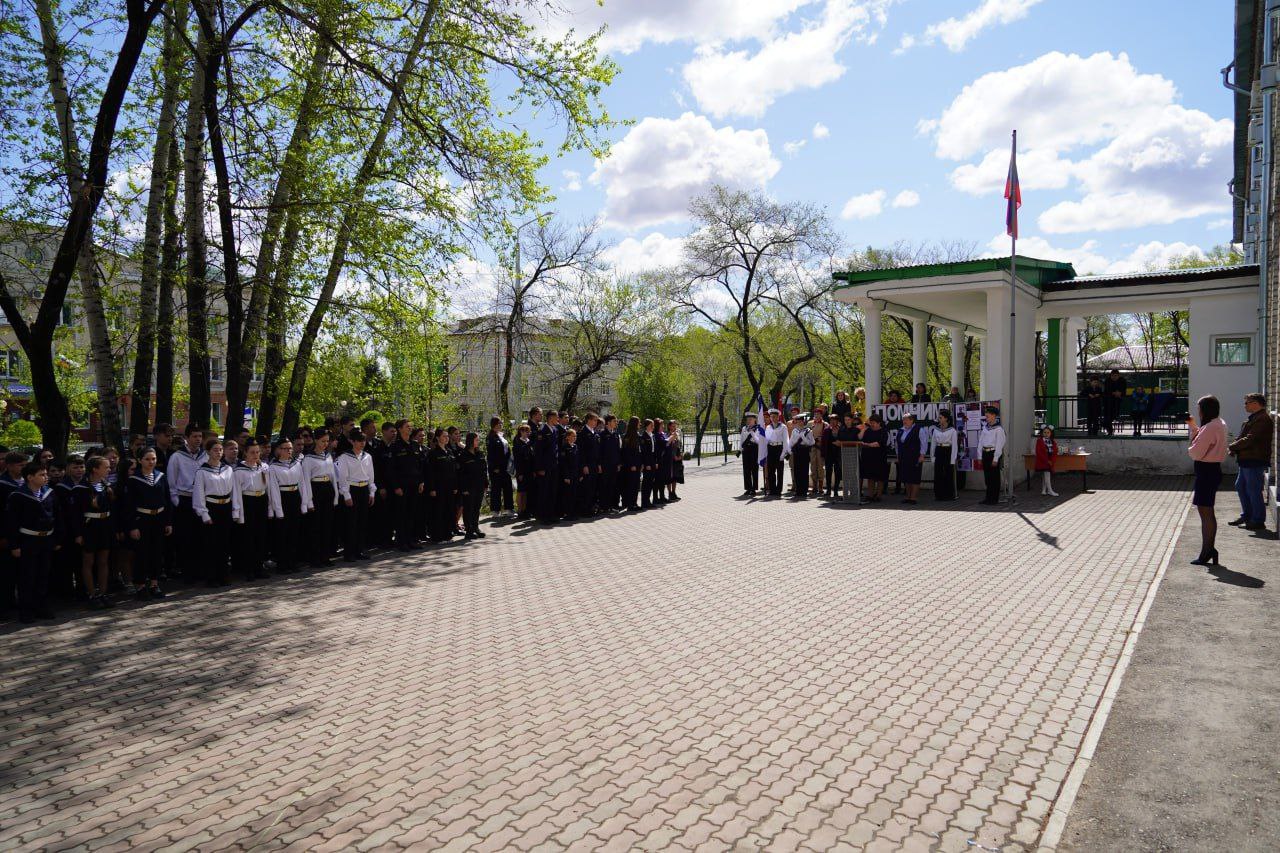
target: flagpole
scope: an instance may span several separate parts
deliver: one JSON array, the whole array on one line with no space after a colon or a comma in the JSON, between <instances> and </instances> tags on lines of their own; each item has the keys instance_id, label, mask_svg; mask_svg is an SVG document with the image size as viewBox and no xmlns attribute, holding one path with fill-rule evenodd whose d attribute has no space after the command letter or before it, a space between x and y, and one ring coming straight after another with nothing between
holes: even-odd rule
<instances>
[{"instance_id":1,"label":"flagpole","mask_svg":"<svg viewBox=\"0 0 1280 853\"><path fill-rule=\"evenodd\" d=\"M1009 367L1008 375L1009 381L1003 408L1005 415L1004 420L1006 428L1005 479L1005 498L1011 505L1014 501L1014 471L1010 455L1007 451L1014 448L1014 397L1016 393L1016 324L1017 264L1016 255L1017 229L1016 224L1011 230L1010 281ZM1016 159L1017 133L1015 128L1012 132L1012 157Z\"/></svg>"}]
</instances>

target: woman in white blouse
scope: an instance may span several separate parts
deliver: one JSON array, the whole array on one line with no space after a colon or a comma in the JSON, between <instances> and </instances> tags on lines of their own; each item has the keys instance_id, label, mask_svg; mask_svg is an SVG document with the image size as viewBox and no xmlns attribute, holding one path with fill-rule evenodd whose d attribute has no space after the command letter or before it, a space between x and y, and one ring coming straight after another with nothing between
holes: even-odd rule
<instances>
[{"instance_id":1,"label":"woman in white blouse","mask_svg":"<svg viewBox=\"0 0 1280 853\"><path fill-rule=\"evenodd\" d=\"M952 501L957 499L955 464L958 444L956 430L953 425L951 412L940 410L938 417L938 422L932 432L930 441L934 460L934 476L935 496L938 501Z\"/></svg>"},{"instance_id":2,"label":"woman in white blouse","mask_svg":"<svg viewBox=\"0 0 1280 853\"><path fill-rule=\"evenodd\" d=\"M209 439L203 446L208 459L196 470L192 494L192 507L201 524L201 546L207 586L220 586L229 583L229 547L232 531L234 481L233 468L222 461L224 445L216 439Z\"/></svg>"},{"instance_id":3,"label":"woman in white blouse","mask_svg":"<svg viewBox=\"0 0 1280 853\"><path fill-rule=\"evenodd\" d=\"M310 484L299 461L293 458L293 444L286 438L282 438L272 445L272 460L268 469L268 493L271 527L270 540L278 572L289 573L297 570L297 553L302 519L311 504Z\"/></svg>"}]
</instances>

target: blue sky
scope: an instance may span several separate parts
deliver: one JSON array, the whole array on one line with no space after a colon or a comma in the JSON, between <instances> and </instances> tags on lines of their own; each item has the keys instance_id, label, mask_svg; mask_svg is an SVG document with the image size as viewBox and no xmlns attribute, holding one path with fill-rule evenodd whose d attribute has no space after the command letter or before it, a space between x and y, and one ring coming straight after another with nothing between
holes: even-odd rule
<instances>
[{"instance_id":1,"label":"blue sky","mask_svg":"<svg viewBox=\"0 0 1280 853\"><path fill-rule=\"evenodd\" d=\"M1075 262L1079 272L1113 272L1161 263L1173 255L1230 241L1231 99L1217 71L1231 59L1233 3L1215 0L693 0L567 0L572 25L583 31L608 22L607 44L623 71L604 97L611 113L637 122L614 133L615 152L602 164L582 155L555 161L544 174L558 194L557 209L575 219L603 215L620 264L639 267L673 260L690 225L680 215L692 193L714 181L765 189L776 198L824 204L852 246L946 240L974 241L983 252L1004 251L1002 187L1011 128L1018 127L1023 195L1021 253Z\"/></svg>"}]
</instances>

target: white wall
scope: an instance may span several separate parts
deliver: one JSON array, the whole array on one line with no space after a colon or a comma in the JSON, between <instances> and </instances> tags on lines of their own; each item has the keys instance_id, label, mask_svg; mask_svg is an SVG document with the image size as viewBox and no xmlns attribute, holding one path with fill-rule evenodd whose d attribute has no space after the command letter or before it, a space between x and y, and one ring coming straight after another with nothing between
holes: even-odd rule
<instances>
[{"instance_id":1,"label":"white wall","mask_svg":"<svg viewBox=\"0 0 1280 853\"><path fill-rule=\"evenodd\" d=\"M1222 405L1222 414L1234 435L1245 418L1242 401L1245 394L1257 391L1257 359L1261 357L1258 347L1257 297L1229 295L1194 297L1190 305L1189 402L1191 414L1196 414L1195 401L1208 393L1217 396ZM1213 337L1219 335L1249 335L1253 337L1253 364L1238 366L1218 366L1211 364Z\"/></svg>"}]
</instances>

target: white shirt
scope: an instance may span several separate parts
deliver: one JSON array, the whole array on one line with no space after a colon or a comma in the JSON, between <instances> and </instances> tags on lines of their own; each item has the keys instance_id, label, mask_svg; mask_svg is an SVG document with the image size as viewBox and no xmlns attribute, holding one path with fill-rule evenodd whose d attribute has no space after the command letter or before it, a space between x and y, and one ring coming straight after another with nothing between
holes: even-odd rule
<instances>
[{"instance_id":1,"label":"white shirt","mask_svg":"<svg viewBox=\"0 0 1280 853\"><path fill-rule=\"evenodd\" d=\"M338 497L336 486L336 473L333 460L327 455L308 453L299 461L307 479L311 483L318 483L327 482L335 485L332 498L332 505L337 507ZM315 489L309 489L306 507L310 509L314 508Z\"/></svg>"},{"instance_id":2,"label":"white shirt","mask_svg":"<svg viewBox=\"0 0 1280 853\"><path fill-rule=\"evenodd\" d=\"M208 459L207 454L201 449L195 454L190 453L186 448L178 448L167 462L166 473L169 480L170 498L173 505L177 506L179 495L192 496L197 471Z\"/></svg>"},{"instance_id":3,"label":"white shirt","mask_svg":"<svg viewBox=\"0 0 1280 853\"><path fill-rule=\"evenodd\" d=\"M203 523L211 520L206 498L217 498L219 503L223 500L229 501L233 498L234 484L233 467L221 462L217 470L204 463L195 472L192 496L192 508Z\"/></svg>"},{"instance_id":4,"label":"white shirt","mask_svg":"<svg viewBox=\"0 0 1280 853\"><path fill-rule=\"evenodd\" d=\"M276 460L269 465L267 478L269 507L269 518L284 518L281 496L282 487L295 486L301 500L301 512L305 514L311 508L310 481L304 474L301 464L296 459L285 462Z\"/></svg>"},{"instance_id":5,"label":"white shirt","mask_svg":"<svg viewBox=\"0 0 1280 853\"><path fill-rule=\"evenodd\" d=\"M994 461L999 462L1002 456L1006 441L1005 433L1001 425L990 426L984 423L980 438L980 449L984 451L989 449L994 450Z\"/></svg>"},{"instance_id":6,"label":"white shirt","mask_svg":"<svg viewBox=\"0 0 1280 853\"><path fill-rule=\"evenodd\" d=\"M245 519L244 506L244 500L245 496L256 497L265 497L267 493L267 466L261 462L256 466L250 466L242 461L233 468L233 474L235 487L233 493L233 520L243 523Z\"/></svg>"},{"instance_id":7,"label":"white shirt","mask_svg":"<svg viewBox=\"0 0 1280 853\"><path fill-rule=\"evenodd\" d=\"M339 456L334 464L337 478L337 494L344 502L351 499L350 488L355 483L367 483L369 504L373 504L376 491L373 460L369 453L363 451L358 457L350 451Z\"/></svg>"},{"instance_id":8,"label":"white shirt","mask_svg":"<svg viewBox=\"0 0 1280 853\"><path fill-rule=\"evenodd\" d=\"M951 463L955 464L957 449L957 434L955 429L950 427L946 429L941 429L935 426L932 431L931 440L931 444L933 448L945 448L948 452Z\"/></svg>"},{"instance_id":9,"label":"white shirt","mask_svg":"<svg viewBox=\"0 0 1280 853\"><path fill-rule=\"evenodd\" d=\"M788 449L792 449L798 446L804 446L811 447L815 445L816 441L811 429L807 426L793 431L790 438Z\"/></svg>"},{"instance_id":10,"label":"white shirt","mask_svg":"<svg viewBox=\"0 0 1280 853\"><path fill-rule=\"evenodd\" d=\"M784 448L788 447L789 434L785 424L780 423L776 425L770 425L765 428L765 443L769 445L778 445Z\"/></svg>"}]
</instances>

